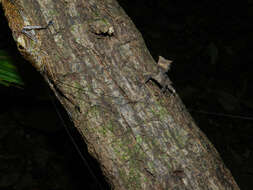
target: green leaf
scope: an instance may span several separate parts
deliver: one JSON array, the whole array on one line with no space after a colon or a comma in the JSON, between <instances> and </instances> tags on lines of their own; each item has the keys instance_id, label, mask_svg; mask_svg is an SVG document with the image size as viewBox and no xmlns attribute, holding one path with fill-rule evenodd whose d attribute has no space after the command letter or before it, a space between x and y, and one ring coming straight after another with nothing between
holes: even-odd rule
<instances>
[{"instance_id":1,"label":"green leaf","mask_svg":"<svg viewBox=\"0 0 253 190\"><path fill-rule=\"evenodd\" d=\"M13 85L19 87L23 87L24 85L24 83L19 73L14 61L10 55L9 55L7 51L3 50L0 49L0 84L7 86Z\"/></svg>"}]
</instances>

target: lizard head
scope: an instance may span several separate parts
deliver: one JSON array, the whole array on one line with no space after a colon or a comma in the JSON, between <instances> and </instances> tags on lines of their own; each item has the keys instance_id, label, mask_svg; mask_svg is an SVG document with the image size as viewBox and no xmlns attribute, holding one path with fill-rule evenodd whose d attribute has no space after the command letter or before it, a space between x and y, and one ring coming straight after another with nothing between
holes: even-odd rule
<instances>
[{"instance_id":1,"label":"lizard head","mask_svg":"<svg viewBox=\"0 0 253 190\"><path fill-rule=\"evenodd\" d=\"M164 70L164 72L166 72L170 70L171 65L173 61L169 60L166 59L161 56L159 56L158 65L160 68Z\"/></svg>"},{"instance_id":2,"label":"lizard head","mask_svg":"<svg viewBox=\"0 0 253 190\"><path fill-rule=\"evenodd\" d=\"M28 61L39 71L41 71L43 67L43 63L41 60L40 50L38 47L38 42L32 41L34 40L27 39L27 37L21 34L21 35L18 36L16 41L17 45L17 47L22 56Z\"/></svg>"}]
</instances>

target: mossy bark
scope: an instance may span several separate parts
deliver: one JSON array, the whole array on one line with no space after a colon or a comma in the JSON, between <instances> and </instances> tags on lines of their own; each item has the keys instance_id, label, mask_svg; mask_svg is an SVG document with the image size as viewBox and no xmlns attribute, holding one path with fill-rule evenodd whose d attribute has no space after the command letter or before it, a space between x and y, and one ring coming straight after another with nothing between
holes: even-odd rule
<instances>
[{"instance_id":1,"label":"mossy bark","mask_svg":"<svg viewBox=\"0 0 253 190\"><path fill-rule=\"evenodd\" d=\"M229 171L224 165L217 152L213 146L195 124L185 109L179 97L169 92L162 93L158 86L151 81L145 84L145 73L157 72L157 66L146 47L141 35L132 22L115 0L77 0L73 1L31 0L2 0L3 7L19 51L45 77L74 122L88 146L89 151L100 163L103 171L114 189L192 189L196 190L239 189ZM38 25L45 26L52 20L54 24L46 29L35 31L33 39L21 32L23 27L29 25Z\"/></svg>"}]
</instances>

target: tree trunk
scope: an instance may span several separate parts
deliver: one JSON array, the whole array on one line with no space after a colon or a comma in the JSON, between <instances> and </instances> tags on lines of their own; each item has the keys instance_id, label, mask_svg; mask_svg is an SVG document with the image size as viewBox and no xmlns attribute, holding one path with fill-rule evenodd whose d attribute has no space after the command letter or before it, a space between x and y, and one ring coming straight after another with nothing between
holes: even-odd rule
<instances>
[{"instance_id":1,"label":"tree trunk","mask_svg":"<svg viewBox=\"0 0 253 190\"><path fill-rule=\"evenodd\" d=\"M115 0L77 0L73 1L27 0L2 0L3 7L19 51L45 78L71 117L76 127L82 135L84 140L87 144L89 151L99 162L103 171L112 187L116 189L189 189L195 190L239 189L229 171L224 165L217 152L213 146L199 129L185 109L178 95L169 91L161 91L158 84L152 80L146 81L147 74L156 73L160 71L146 47L141 35L129 18ZM47 26L50 21L54 21L52 25ZM24 26L37 26L36 30L31 27Z\"/></svg>"}]
</instances>

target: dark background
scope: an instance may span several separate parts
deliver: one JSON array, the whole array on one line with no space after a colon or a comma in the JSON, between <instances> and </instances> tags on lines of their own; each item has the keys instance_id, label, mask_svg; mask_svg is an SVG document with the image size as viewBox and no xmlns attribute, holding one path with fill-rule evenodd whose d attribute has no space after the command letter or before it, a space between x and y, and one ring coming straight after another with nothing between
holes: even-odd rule
<instances>
[{"instance_id":1,"label":"dark background","mask_svg":"<svg viewBox=\"0 0 253 190\"><path fill-rule=\"evenodd\" d=\"M176 90L198 125L216 147L225 163L230 170L241 189L248 190L253 186L253 140L252 136L253 104L252 95L253 69L252 38L253 0L232 2L221 0L216 2L206 0L193 2L180 0L175 1L140 0L136 1L120 0L119 2L141 32L150 52L156 61L159 55L174 61L169 75ZM50 189L55 190L80 189L79 185L87 180L87 189L98 189L98 179L103 189L109 188L101 179L101 174L96 163L89 156L85 159L89 161L90 168L86 168L85 163L74 148L55 109L60 110L63 117L68 118L59 105L53 105L51 99L48 95L49 91L43 83L38 74L19 56L6 21L1 10L0 22L1 26L0 37L0 49L8 50L13 56L26 83L24 89L0 86L1 99L0 120L0 189ZM77 133L71 127L71 121L64 121L82 150L85 146L81 141ZM83 175L86 169L87 174Z\"/></svg>"}]
</instances>

